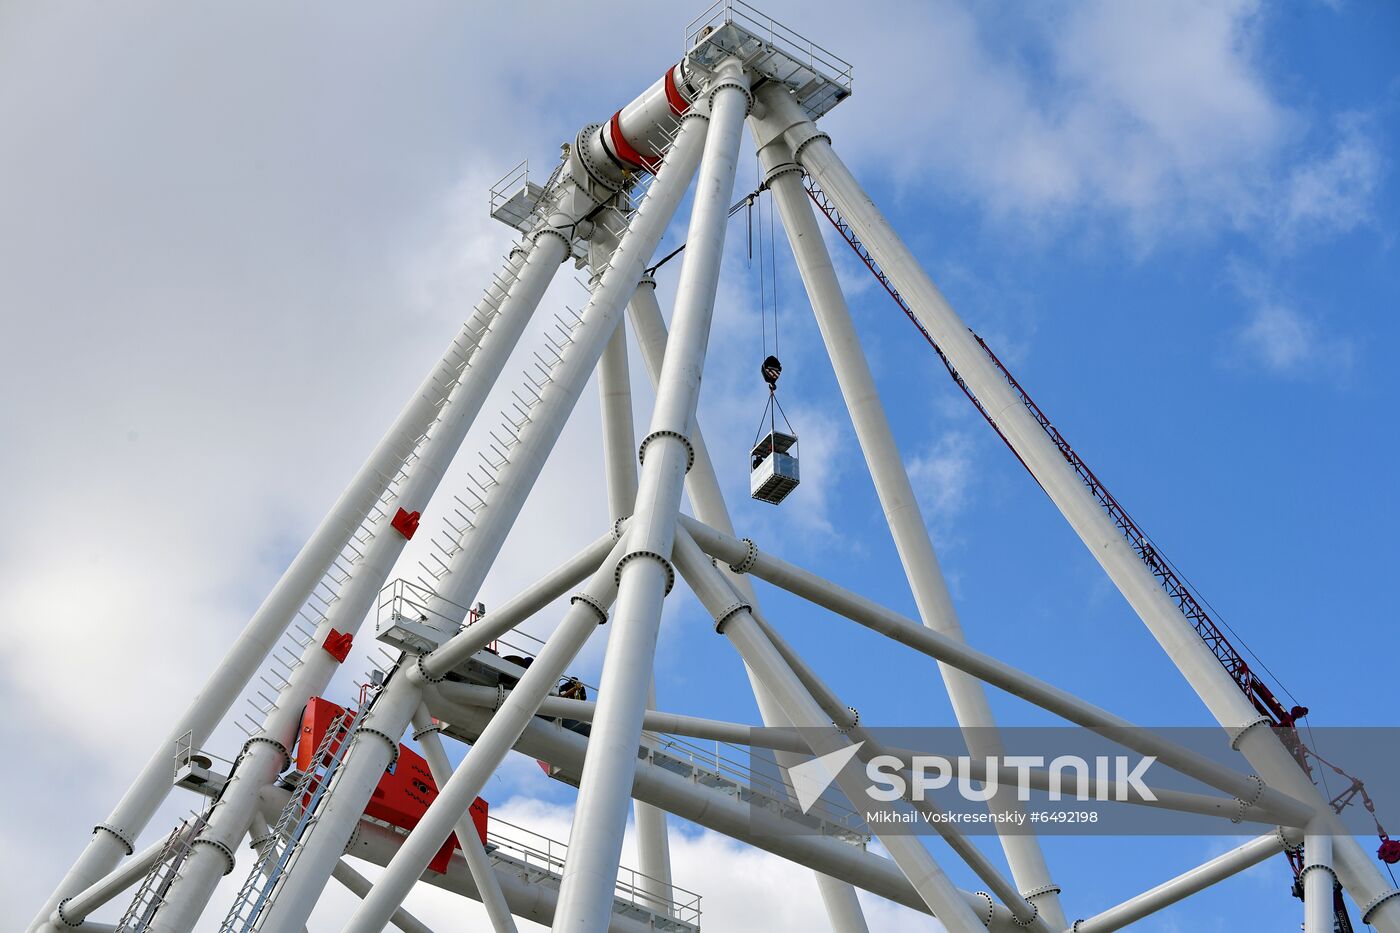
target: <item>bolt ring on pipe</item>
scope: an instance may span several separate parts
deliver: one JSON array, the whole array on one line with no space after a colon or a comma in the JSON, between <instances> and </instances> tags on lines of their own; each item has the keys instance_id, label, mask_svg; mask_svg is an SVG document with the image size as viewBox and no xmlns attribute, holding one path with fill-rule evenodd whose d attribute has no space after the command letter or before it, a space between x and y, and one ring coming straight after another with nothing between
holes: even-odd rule
<instances>
[{"instance_id":1,"label":"bolt ring on pipe","mask_svg":"<svg viewBox=\"0 0 1400 933\"><path fill-rule=\"evenodd\" d=\"M1236 815L1230 821L1237 824L1242 822L1247 811L1255 805L1263 794L1266 787L1265 782L1256 774L1252 774L1247 777L1255 781L1256 791L1248 801L1238 797L1236 798L1239 808Z\"/></svg>"},{"instance_id":2,"label":"bolt ring on pipe","mask_svg":"<svg viewBox=\"0 0 1400 933\"><path fill-rule=\"evenodd\" d=\"M986 903L986 916L982 921L984 925L990 927L995 914L995 902L991 895L987 892L981 890L974 892L974 896L982 897Z\"/></svg>"},{"instance_id":3,"label":"bolt ring on pipe","mask_svg":"<svg viewBox=\"0 0 1400 933\"><path fill-rule=\"evenodd\" d=\"M587 606L593 610L598 617L599 625L605 624L609 618L607 609L599 600L585 592L581 591L570 597L570 605L582 604Z\"/></svg>"},{"instance_id":4,"label":"bolt ring on pipe","mask_svg":"<svg viewBox=\"0 0 1400 933\"><path fill-rule=\"evenodd\" d=\"M356 730L356 734L368 734L381 739L389 746L391 757L390 762L386 767L386 771L392 770L400 756L400 747L398 741L383 731L367 726L361 726Z\"/></svg>"},{"instance_id":5,"label":"bolt ring on pipe","mask_svg":"<svg viewBox=\"0 0 1400 933\"><path fill-rule=\"evenodd\" d=\"M731 570L738 574L747 574L754 566L758 558L759 552L755 543L750 538L743 538L742 541L747 547L747 552L744 558L737 563L729 565Z\"/></svg>"},{"instance_id":6,"label":"bolt ring on pipe","mask_svg":"<svg viewBox=\"0 0 1400 933\"><path fill-rule=\"evenodd\" d=\"M250 748L257 744L262 743L270 745L279 752L283 760L279 770L284 770L291 765L291 756L285 745L279 741L260 735L249 738L244 744L238 756L240 760L247 754Z\"/></svg>"},{"instance_id":7,"label":"bolt ring on pipe","mask_svg":"<svg viewBox=\"0 0 1400 933\"><path fill-rule=\"evenodd\" d=\"M1386 902L1400 895L1400 889L1392 889L1373 897L1362 909L1362 923L1367 925L1373 912Z\"/></svg>"},{"instance_id":8,"label":"bolt ring on pipe","mask_svg":"<svg viewBox=\"0 0 1400 933\"><path fill-rule=\"evenodd\" d=\"M838 733L843 735L847 734L860 723L860 716L859 712L855 707L847 706L846 709L851 713L850 722L847 726L843 727L834 721L832 722L833 727Z\"/></svg>"},{"instance_id":9,"label":"bolt ring on pipe","mask_svg":"<svg viewBox=\"0 0 1400 933\"><path fill-rule=\"evenodd\" d=\"M723 634L723 627L734 615L742 611L751 611L751 607L746 603L740 602L736 602L715 615L715 630L717 634Z\"/></svg>"},{"instance_id":10,"label":"bolt ring on pipe","mask_svg":"<svg viewBox=\"0 0 1400 933\"><path fill-rule=\"evenodd\" d=\"M127 835L117 828L105 823L100 823L93 827L93 833L95 834L99 831L105 831L113 836L125 847L127 856L131 856L134 852L134 847Z\"/></svg>"},{"instance_id":11,"label":"bolt ring on pipe","mask_svg":"<svg viewBox=\"0 0 1400 933\"><path fill-rule=\"evenodd\" d=\"M1272 725L1273 720L1267 717L1261 717L1239 729L1232 738L1230 745L1231 749L1235 751L1239 751L1239 744L1244 738L1248 732L1261 725Z\"/></svg>"},{"instance_id":12,"label":"bolt ring on pipe","mask_svg":"<svg viewBox=\"0 0 1400 933\"><path fill-rule=\"evenodd\" d=\"M670 437L682 441L687 451L687 458L686 473L690 472L695 460L695 452L690 440L684 435L678 432L663 429L652 432L643 440L639 446L638 454L639 462L644 464L645 452L649 444L654 440L661 437Z\"/></svg>"},{"instance_id":13,"label":"bolt ring on pipe","mask_svg":"<svg viewBox=\"0 0 1400 933\"><path fill-rule=\"evenodd\" d=\"M430 673L425 663L425 655L419 655L416 660L415 665L419 674L426 682L435 684L443 682L447 676L447 671L441 674L436 676Z\"/></svg>"},{"instance_id":14,"label":"bolt ring on pipe","mask_svg":"<svg viewBox=\"0 0 1400 933\"><path fill-rule=\"evenodd\" d=\"M236 860L234 854L227 845L218 840L206 837L201 837L191 841L191 846L198 845L206 845L212 847L225 857L226 867L222 874L226 876L233 872L236 865Z\"/></svg>"},{"instance_id":15,"label":"bolt ring on pipe","mask_svg":"<svg viewBox=\"0 0 1400 933\"><path fill-rule=\"evenodd\" d=\"M675 581L675 574L674 569L670 561L662 555L646 550L638 550L631 552L619 559L615 572L615 581L620 586L622 571L624 565L635 558L645 557L653 559L660 563L666 572L667 578L665 594L669 596Z\"/></svg>"},{"instance_id":16,"label":"bolt ring on pipe","mask_svg":"<svg viewBox=\"0 0 1400 933\"><path fill-rule=\"evenodd\" d=\"M68 918L65 913L65 906L74 899L70 896L62 899L54 912L54 913L65 926L72 928L79 928L86 918L81 918L75 921Z\"/></svg>"}]
</instances>

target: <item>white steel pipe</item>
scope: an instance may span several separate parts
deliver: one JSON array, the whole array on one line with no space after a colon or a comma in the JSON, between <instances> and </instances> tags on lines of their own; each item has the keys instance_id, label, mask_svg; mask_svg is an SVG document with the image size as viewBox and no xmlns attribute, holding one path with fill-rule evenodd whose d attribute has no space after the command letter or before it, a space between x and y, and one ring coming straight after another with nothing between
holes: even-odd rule
<instances>
[{"instance_id":1,"label":"white steel pipe","mask_svg":"<svg viewBox=\"0 0 1400 933\"><path fill-rule=\"evenodd\" d=\"M167 844L167 837L155 841L145 849L120 864L105 876L84 890L60 903L49 919L55 928L75 927L83 924L89 914L106 904L143 878L158 861ZM191 834L191 828L187 826L178 831L181 839Z\"/></svg>"},{"instance_id":2,"label":"white steel pipe","mask_svg":"<svg viewBox=\"0 0 1400 933\"><path fill-rule=\"evenodd\" d=\"M363 556L302 654L301 661L264 722L261 733L246 745L203 830L152 923L152 933L186 933L191 929L222 875L233 869L231 856L255 808L259 790L286 767L306 702L323 693L342 662L322 646L331 631L355 635L409 537L385 526L366 544ZM523 330L566 255L569 239L559 231L546 227L536 234L524 264L465 374L451 392L438 428L431 434L390 509L399 506L411 513L424 511ZM284 891L269 909L269 918L294 910L305 901L300 885ZM307 905L304 916L287 928L297 929L311 910ZM327 879L332 866L324 866Z\"/></svg>"},{"instance_id":3,"label":"white steel pipe","mask_svg":"<svg viewBox=\"0 0 1400 933\"><path fill-rule=\"evenodd\" d=\"M790 148L781 137L773 138L764 123L751 120L765 179L778 210L841 391L920 616L926 626L950 638L963 641L962 628L914 492L832 264ZM1015 814L1025 814L1011 787L1002 787L987 801L990 810L1004 818L997 823L1001 845L1020 892L1037 892L1036 908L1049 924L1061 929L1065 922L1057 891L1036 836L1016 829ZM982 683L951 666L938 664L954 713L973 758L1000 758L1004 751ZM760 102L784 91L772 84L758 95Z\"/></svg>"},{"instance_id":4,"label":"white steel pipe","mask_svg":"<svg viewBox=\"0 0 1400 933\"><path fill-rule=\"evenodd\" d=\"M362 899L367 896L372 888L371 882L342 859L336 865L333 871L333 877L353 894ZM433 931L404 908L398 908L390 918L390 922L405 933L433 933ZM487 866L491 880L495 885L495 891L499 894L499 883L488 861ZM473 881L479 885L480 877L473 872Z\"/></svg>"},{"instance_id":5,"label":"white steel pipe","mask_svg":"<svg viewBox=\"0 0 1400 933\"><path fill-rule=\"evenodd\" d=\"M476 335L492 318L524 259L515 251L508 257L500 279L491 286L470 317L273 588L194 699L160 743L110 815L95 829L92 839L36 917L33 925L41 924L62 899L73 894L111 870L122 856L131 854L135 840L170 791L173 744L188 733L195 748L200 748L266 659L317 585L412 453L438 413L476 347Z\"/></svg>"},{"instance_id":6,"label":"white steel pipe","mask_svg":"<svg viewBox=\"0 0 1400 933\"><path fill-rule=\"evenodd\" d=\"M1221 726L1233 733L1232 746L1249 760L1263 781L1321 811L1327 802L1209 649L1033 417L830 145L830 140L813 126L790 96L775 95L766 108L772 131L783 133L797 159L830 198L1001 431L1008 442ZM1363 906L1367 921L1385 933L1400 933L1400 894L1352 836L1337 836L1334 846L1335 868L1342 882Z\"/></svg>"},{"instance_id":7,"label":"white steel pipe","mask_svg":"<svg viewBox=\"0 0 1400 933\"><path fill-rule=\"evenodd\" d=\"M886 608L758 549L749 542L741 541L683 516L681 523L706 553L734 564L744 562L752 574L872 630L955 667L1068 720L1092 730L1142 754L1154 756L1164 764L1245 801L1264 806L1291 825L1305 825L1314 813L1308 806L1269 787L1180 746L972 648L959 641L953 641Z\"/></svg>"},{"instance_id":8,"label":"white steel pipe","mask_svg":"<svg viewBox=\"0 0 1400 933\"><path fill-rule=\"evenodd\" d=\"M571 857L565 868L554 930L590 933L604 929L611 911L643 712L646 708L662 602L674 579L669 556L686 473L694 459L688 436L693 423L712 319L744 117L751 103L747 79L736 59L723 63L707 91L710 116L696 187L674 317L675 332L667 347L649 433L641 445L642 463L635 511L625 535L628 553L619 565L617 608L599 685L599 705L592 736L593 752L586 761L571 831ZM704 125L700 115L686 115L686 125Z\"/></svg>"},{"instance_id":9,"label":"white steel pipe","mask_svg":"<svg viewBox=\"0 0 1400 933\"><path fill-rule=\"evenodd\" d=\"M1334 895L1336 876L1332 867L1333 857L1333 839L1327 826L1320 825L1309 828L1304 841L1304 866L1300 874L1303 886L1304 912L1303 933L1333 933L1335 926L1335 902Z\"/></svg>"},{"instance_id":10,"label":"white steel pipe","mask_svg":"<svg viewBox=\"0 0 1400 933\"><path fill-rule=\"evenodd\" d=\"M814 758L835 753L850 745L850 739L832 728L829 720L755 622L747 605L733 603L733 591L688 534L681 530L676 536L673 553L677 567L708 612L714 616L719 631L736 647L746 665L769 687L789 722L805 731ZM882 833L876 826L872 830L937 919L952 933L980 933L985 927L918 838L909 835ZM852 802L861 799L861 787L844 770L835 776L835 782Z\"/></svg>"},{"instance_id":11,"label":"white steel pipe","mask_svg":"<svg viewBox=\"0 0 1400 933\"><path fill-rule=\"evenodd\" d=\"M842 840L797 827L757 826L754 807L736 796L715 789L648 760L640 760L633 781L631 794L680 818L863 889L888 900L926 913L930 910L894 863ZM523 731L515 749L530 757L545 761L574 777L581 773L591 740L558 725L535 719ZM449 721L452 732L469 739L489 726L491 714L482 708L453 705ZM1021 930L1005 907L993 904L991 930L995 933L1010 933ZM981 895L962 891L962 897L974 910L986 913L989 901Z\"/></svg>"},{"instance_id":12,"label":"white steel pipe","mask_svg":"<svg viewBox=\"0 0 1400 933\"><path fill-rule=\"evenodd\" d=\"M631 384L626 327L619 323L599 364L598 375L603 432L604 457L610 517L615 524L631 514L635 505L638 484ZM658 904L669 905L672 900L672 882L667 824L664 812L643 802L634 801L633 806L641 886ZM656 706L654 677L648 693L648 708Z\"/></svg>"},{"instance_id":13,"label":"white steel pipe","mask_svg":"<svg viewBox=\"0 0 1400 933\"><path fill-rule=\"evenodd\" d=\"M558 568L450 639L421 660L421 667L430 679L439 679L493 641L503 636L587 579L600 565L614 547L617 538L605 533Z\"/></svg>"},{"instance_id":14,"label":"white steel pipe","mask_svg":"<svg viewBox=\"0 0 1400 933\"><path fill-rule=\"evenodd\" d=\"M694 463L686 478L686 491L695 513L701 521L732 534L733 526L698 420L692 426L690 437L695 456ZM629 316L653 387L658 385L668 337L656 295L655 279L647 275L642 280L629 307ZM834 933L868 933L861 906L853 886L819 874L816 881ZM783 719L781 711L765 686L746 667L746 674L765 725L775 727L790 725ZM756 607L760 604L746 575L734 573L726 568L729 581L748 603ZM780 768L786 764L779 755Z\"/></svg>"},{"instance_id":15,"label":"white steel pipe","mask_svg":"<svg viewBox=\"0 0 1400 933\"><path fill-rule=\"evenodd\" d=\"M1248 842L1124 902L1089 918L1076 921L1071 929L1076 933L1110 933L1125 927L1255 865L1283 851L1283 840L1277 832L1257 837ZM1331 905L1331 892L1329 888L1327 904Z\"/></svg>"},{"instance_id":16,"label":"white steel pipe","mask_svg":"<svg viewBox=\"0 0 1400 933\"><path fill-rule=\"evenodd\" d=\"M495 559L616 326L646 259L653 253L689 183L700 157L704 134L702 121L687 120L660 170L632 217L607 269L585 308L572 343L555 369L495 485L490 488L484 516L439 583L443 609L460 613L474 596ZM397 743L382 736L401 736L421 698L421 682L442 677L426 665L408 670L408 677L392 677L366 721L368 741L353 740L336 782L298 863L302 877L328 878L334 855L341 850ZM457 637L480 637L479 623ZM463 651L471 642L454 640ZM691 128L702 126L698 136ZM318 890L313 880L307 887Z\"/></svg>"},{"instance_id":17,"label":"white steel pipe","mask_svg":"<svg viewBox=\"0 0 1400 933\"><path fill-rule=\"evenodd\" d=\"M394 907L403 901L448 837L455 823L461 820L538 709L592 633L607 619L606 611L616 594L615 570L626 544L620 540L612 553L573 602L560 625L556 628L485 730L440 790L376 885L344 928L346 933L378 933Z\"/></svg>"},{"instance_id":18,"label":"white steel pipe","mask_svg":"<svg viewBox=\"0 0 1400 933\"><path fill-rule=\"evenodd\" d=\"M516 925L471 816L469 804L455 823L455 832L465 860L495 933L515 933ZM422 750L437 788L443 788L454 774L439 733L440 727L434 722L426 706L421 703L413 718L414 736ZM368 897L368 884L366 890L359 894L362 900Z\"/></svg>"}]
</instances>

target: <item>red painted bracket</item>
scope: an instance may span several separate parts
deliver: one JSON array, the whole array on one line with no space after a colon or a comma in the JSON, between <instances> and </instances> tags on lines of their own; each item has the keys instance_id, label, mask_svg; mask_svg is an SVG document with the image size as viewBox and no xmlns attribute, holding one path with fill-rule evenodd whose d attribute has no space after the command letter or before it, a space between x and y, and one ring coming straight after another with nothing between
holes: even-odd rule
<instances>
[{"instance_id":1,"label":"red painted bracket","mask_svg":"<svg viewBox=\"0 0 1400 933\"><path fill-rule=\"evenodd\" d=\"M351 649L354 636L350 633L341 633L332 628L323 644L322 648L339 662L343 664Z\"/></svg>"},{"instance_id":2,"label":"red painted bracket","mask_svg":"<svg viewBox=\"0 0 1400 933\"><path fill-rule=\"evenodd\" d=\"M421 515L419 511L409 512L400 507L391 522L391 526L406 538L411 540L419 525Z\"/></svg>"}]
</instances>

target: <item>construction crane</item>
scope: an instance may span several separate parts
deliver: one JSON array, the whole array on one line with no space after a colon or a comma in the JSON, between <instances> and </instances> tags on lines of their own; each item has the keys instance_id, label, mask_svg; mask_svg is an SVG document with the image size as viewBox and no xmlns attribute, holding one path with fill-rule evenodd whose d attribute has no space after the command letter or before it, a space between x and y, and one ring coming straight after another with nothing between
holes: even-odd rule
<instances>
[{"instance_id":1,"label":"construction crane","mask_svg":"<svg viewBox=\"0 0 1400 933\"><path fill-rule=\"evenodd\" d=\"M1388 865L1400 862L1400 840L1391 840L1377 817L1374 805L1361 780L1322 758L1303 742L1296 725L1310 710L1304 705L1285 706L1265 681L1258 676L1207 610L1206 604L1114 496L980 335L969 331L985 353L1135 551L1261 716L1267 717L1305 772L1316 783L1315 766L1330 770L1347 781L1347 787L1328 801L1337 814L1358 799L1373 819L1380 842L1376 856ZM803 183L810 199L928 342L960 389L1024 467L1024 463L1002 431L847 222L810 175L803 174ZM1338 932L1347 933L1352 929L1338 885L1335 890ZM1295 877L1295 895L1302 897L1298 878L1304 866L1301 852L1287 852Z\"/></svg>"}]
</instances>

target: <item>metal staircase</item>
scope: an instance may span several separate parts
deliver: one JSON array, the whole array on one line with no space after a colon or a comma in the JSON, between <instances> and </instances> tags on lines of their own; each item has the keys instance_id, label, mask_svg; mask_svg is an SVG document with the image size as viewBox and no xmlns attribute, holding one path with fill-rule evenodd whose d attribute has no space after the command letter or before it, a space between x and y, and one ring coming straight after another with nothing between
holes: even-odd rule
<instances>
[{"instance_id":1,"label":"metal staircase","mask_svg":"<svg viewBox=\"0 0 1400 933\"><path fill-rule=\"evenodd\" d=\"M248 933L260 929L260 921L281 890L283 882L300 854L303 842L315 824L319 808L350 745L349 739L370 707L370 703L362 702L358 711L339 715L326 731L307 768L296 781L287 803L220 928L220 933Z\"/></svg>"}]
</instances>

